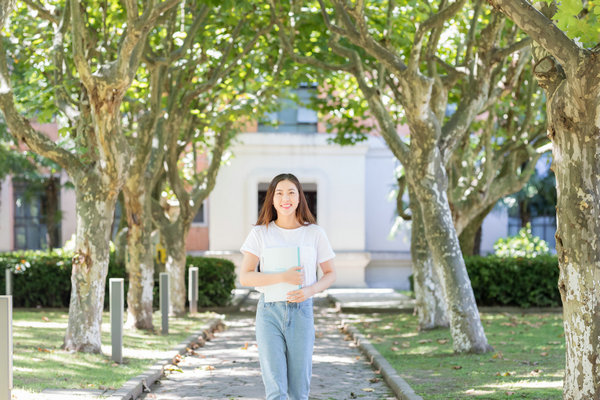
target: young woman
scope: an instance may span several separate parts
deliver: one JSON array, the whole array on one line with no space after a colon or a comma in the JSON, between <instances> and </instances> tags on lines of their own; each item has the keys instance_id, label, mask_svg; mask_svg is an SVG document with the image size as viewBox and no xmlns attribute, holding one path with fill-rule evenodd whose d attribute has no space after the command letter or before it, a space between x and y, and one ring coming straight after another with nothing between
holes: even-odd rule
<instances>
[{"instance_id":1,"label":"young woman","mask_svg":"<svg viewBox=\"0 0 600 400\"><path fill-rule=\"evenodd\" d=\"M312 367L312 357L315 334L312 296L328 288L336 279L333 261L335 255L323 229L316 225L298 179L293 174L280 174L271 181L257 221L241 248L244 257L241 268L240 283L245 286L261 287L283 282L302 286L287 293L287 301L265 302L262 294L258 304L256 316L256 335L261 369L267 400L301 400L308 400ZM300 266L290 268L280 273L266 273L256 271L263 249L288 246L299 247ZM323 276L317 281L317 263L322 268Z\"/></svg>"}]
</instances>

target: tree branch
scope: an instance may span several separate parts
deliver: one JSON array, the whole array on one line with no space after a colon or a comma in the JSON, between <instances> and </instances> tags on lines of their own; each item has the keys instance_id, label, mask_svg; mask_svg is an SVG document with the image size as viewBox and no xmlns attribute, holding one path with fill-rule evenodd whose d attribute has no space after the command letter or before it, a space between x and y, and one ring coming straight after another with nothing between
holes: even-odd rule
<instances>
[{"instance_id":1,"label":"tree branch","mask_svg":"<svg viewBox=\"0 0 600 400\"><path fill-rule=\"evenodd\" d=\"M461 10L466 0L456 0L456 1L431 16L418 27L415 34L408 64L408 69L412 71L418 71L421 55L421 51L425 34L433 29L442 27L445 21L446 21L452 17Z\"/></svg>"},{"instance_id":2,"label":"tree branch","mask_svg":"<svg viewBox=\"0 0 600 400\"><path fill-rule=\"evenodd\" d=\"M46 9L43 5L34 0L23 0L24 3L30 8L37 11L39 17L43 19L47 20L56 25L60 22L59 18Z\"/></svg>"},{"instance_id":3,"label":"tree branch","mask_svg":"<svg viewBox=\"0 0 600 400\"><path fill-rule=\"evenodd\" d=\"M561 63L565 71L575 71L578 65L580 58L584 55L585 51L577 46L574 42L549 19L532 6L530 2L526 0L487 0L489 4L507 16L517 24L520 28L545 49L557 60Z\"/></svg>"},{"instance_id":4,"label":"tree branch","mask_svg":"<svg viewBox=\"0 0 600 400\"><path fill-rule=\"evenodd\" d=\"M192 193L191 198L194 204L194 211L190 217L192 219L199 208L201 203L206 199L213 189L216 183L216 179L222 162L222 157L231 136L231 130L233 121L229 121L220 131L217 135L215 143L212 148L211 161L204 175L204 179L202 183L198 184Z\"/></svg>"},{"instance_id":5,"label":"tree branch","mask_svg":"<svg viewBox=\"0 0 600 400\"><path fill-rule=\"evenodd\" d=\"M7 54L2 40L0 40L0 108L3 112L6 123L12 136L26 144L31 150L54 161L71 174L72 176L83 171L84 167L76 157L56 144L43 134L35 130L27 120L17 111L15 103L14 94L11 86L9 70L7 62Z\"/></svg>"},{"instance_id":6,"label":"tree branch","mask_svg":"<svg viewBox=\"0 0 600 400\"><path fill-rule=\"evenodd\" d=\"M505 58L509 55L513 53L523 49L530 45L534 41L529 37L512 44L506 48L495 50L493 57L498 60L501 60Z\"/></svg>"},{"instance_id":7,"label":"tree branch","mask_svg":"<svg viewBox=\"0 0 600 400\"><path fill-rule=\"evenodd\" d=\"M72 20L71 20L73 40L72 38L73 54L73 59L81 80L89 93L92 93L95 85L91 70L85 55L86 44L88 41L88 36L80 9L80 3L74 0L70 0L70 5Z\"/></svg>"},{"instance_id":8,"label":"tree branch","mask_svg":"<svg viewBox=\"0 0 600 400\"><path fill-rule=\"evenodd\" d=\"M235 38L241 28L242 20L235 31L231 41L226 50L226 54L223 55L220 63L217 67L213 69L213 73L209 79L198 86L195 90L184 96L182 103L188 105L199 95L213 88L220 80L224 76L230 73L231 70L237 65L238 61L242 59L253 49L255 45L262 36L267 34L272 28L275 22L272 19L269 24L257 32L253 38L243 47L242 51L237 53L236 57L226 66L225 65L227 56L231 51L235 42Z\"/></svg>"},{"instance_id":9,"label":"tree branch","mask_svg":"<svg viewBox=\"0 0 600 400\"><path fill-rule=\"evenodd\" d=\"M373 39L367 29L364 15L362 13L358 19L357 17L358 31L353 24L349 14L352 11L346 3L340 0L335 0L334 2L342 20L347 29L344 36L354 44L364 49L368 53L382 62L388 70L396 73L400 75L407 70L407 67L397 53L388 49ZM322 0L320 0L320 1L323 10Z\"/></svg>"},{"instance_id":10,"label":"tree branch","mask_svg":"<svg viewBox=\"0 0 600 400\"><path fill-rule=\"evenodd\" d=\"M142 16L138 18L137 3L132 0L126 0L130 3L127 9L127 27L123 41L119 45L118 53L115 66L117 75L113 78L116 85L121 85L126 86L136 73L136 68L131 67L136 65L145 45L145 39L150 30L153 28L158 18L166 12L178 4L181 0L167 0L162 2L157 6L154 5L155 1L148 2Z\"/></svg>"},{"instance_id":11,"label":"tree branch","mask_svg":"<svg viewBox=\"0 0 600 400\"><path fill-rule=\"evenodd\" d=\"M360 57L356 51L351 49L345 48L338 44L334 44L333 50L351 58L353 66L352 73L356 78L364 97L368 101L370 111L375 117L380 127L381 132L394 156L404 165L408 165L410 149L399 137L396 124L390 115L381 98L381 93L373 89L368 85L367 80Z\"/></svg>"}]
</instances>

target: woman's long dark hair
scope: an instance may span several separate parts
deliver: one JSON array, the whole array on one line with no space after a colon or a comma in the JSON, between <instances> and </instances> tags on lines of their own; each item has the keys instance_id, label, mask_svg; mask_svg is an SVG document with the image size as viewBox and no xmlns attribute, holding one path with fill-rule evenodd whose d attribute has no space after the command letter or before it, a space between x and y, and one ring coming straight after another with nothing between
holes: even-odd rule
<instances>
[{"instance_id":1,"label":"woman's long dark hair","mask_svg":"<svg viewBox=\"0 0 600 400\"><path fill-rule=\"evenodd\" d=\"M269 185L264 202L261 208L256 225L267 225L272 221L277 220L277 213L275 207L274 209L273 201L275 190L279 182L287 180L294 184L298 190L299 198L299 203L296 212L296 217L302 225L316 224L315 219L310 210L301 185L298 179L293 174L287 173L282 173L273 178Z\"/></svg>"}]
</instances>

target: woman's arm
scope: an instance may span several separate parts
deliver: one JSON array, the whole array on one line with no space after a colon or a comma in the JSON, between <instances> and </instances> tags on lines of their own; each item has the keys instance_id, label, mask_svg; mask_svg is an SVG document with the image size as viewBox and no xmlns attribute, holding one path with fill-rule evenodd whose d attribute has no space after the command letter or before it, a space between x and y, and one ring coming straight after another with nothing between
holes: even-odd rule
<instances>
[{"instance_id":1,"label":"woman's arm","mask_svg":"<svg viewBox=\"0 0 600 400\"><path fill-rule=\"evenodd\" d=\"M240 271L240 284L244 286L264 286L284 282L296 285L302 284L303 280L303 273L301 267L293 267L281 273L263 273L255 271L259 258L255 255L248 252L243 252L244 255Z\"/></svg>"},{"instance_id":2,"label":"woman's arm","mask_svg":"<svg viewBox=\"0 0 600 400\"><path fill-rule=\"evenodd\" d=\"M318 293L323 291L330 287L336 281L336 273L333 261L333 258L320 264L323 274L320 280L310 286L298 290L292 291L288 293L288 301L293 302L302 302Z\"/></svg>"}]
</instances>

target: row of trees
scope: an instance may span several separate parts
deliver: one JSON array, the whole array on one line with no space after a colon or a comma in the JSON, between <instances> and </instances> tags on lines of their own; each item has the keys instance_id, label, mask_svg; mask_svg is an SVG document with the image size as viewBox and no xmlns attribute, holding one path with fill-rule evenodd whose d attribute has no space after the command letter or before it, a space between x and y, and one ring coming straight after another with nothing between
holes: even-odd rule
<instances>
[{"instance_id":1,"label":"row of trees","mask_svg":"<svg viewBox=\"0 0 600 400\"><path fill-rule=\"evenodd\" d=\"M558 222L557 243L561 272L559 286L564 301L567 356L565 399L600 397L598 314L600 299L594 294L599 280L598 174L597 77L594 44L596 6L577 0L535 8L527 1L486 1L512 20L478 0L403 1L325 0L302 2L222 2L173 0L125 3L58 1L43 4L28 0L12 13L8 38L0 46L0 105L11 133L37 153L51 159L67 171L76 189L78 226L69 325L64 345L70 350L99 351L99 323L108 256L108 239L116 197L123 190L128 224L128 270L132 284L128 296L128 325L140 328L151 328L152 265L149 236L155 225L167 240L167 270L173 275L173 313L183 312L185 240L192 218L213 187L223 152L248 114L260 115L285 85L292 87L305 80L322 82L323 92L315 106L328 115L338 143L350 144L362 139L374 122L403 169L399 175L399 214L412 218L412 251L420 328L450 325L455 352L484 352L490 349L479 317L462 254L469 251L482 220L498 200L524 186L546 146L544 113L540 110L545 97L558 191ZM181 156L192 147L210 155L207 167L201 175L182 173ZM27 118L60 118L62 138L55 143L34 130ZM180 200L178 217L169 219L157 200L165 187ZM401 198L408 191L410 213L405 213ZM401 124L411 128L408 138L397 134ZM3 4L2 19L13 4Z\"/></svg>"},{"instance_id":2,"label":"row of trees","mask_svg":"<svg viewBox=\"0 0 600 400\"><path fill-rule=\"evenodd\" d=\"M172 314L184 313L185 240L193 218L214 184L224 150L242 124L244 115L261 115L273 101L280 81L272 65L283 62L277 49L265 34L273 28L268 8L230 3L210 4L201 1L125 2L124 6L111 2L56 1L47 3L29 2L16 5L11 14L7 37L0 44L1 108L11 134L35 152L53 161L66 171L74 186L77 199L77 233L72 278L72 292L65 346L68 350L99 352L101 316L109 253L109 242L118 193L123 192L128 229L127 268L130 280L127 325L151 330L153 265L150 237L154 225L160 229L167 245L167 269L172 275ZM34 129L30 121L48 122L59 120L61 137L55 142ZM179 213L170 219L160 198L166 190L179 200ZM198 154L206 155L208 167L199 174L195 168ZM189 169L181 168L182 153L194 155ZM3 8L3 19L8 15L9 8Z\"/></svg>"}]
</instances>

